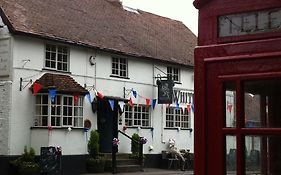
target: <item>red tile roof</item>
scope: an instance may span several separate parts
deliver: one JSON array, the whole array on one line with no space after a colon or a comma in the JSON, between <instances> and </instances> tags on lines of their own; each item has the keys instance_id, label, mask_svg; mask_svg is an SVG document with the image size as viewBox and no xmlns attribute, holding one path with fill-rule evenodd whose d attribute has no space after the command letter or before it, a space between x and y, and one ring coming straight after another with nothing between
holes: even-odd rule
<instances>
[{"instance_id":1,"label":"red tile roof","mask_svg":"<svg viewBox=\"0 0 281 175\"><path fill-rule=\"evenodd\" d=\"M193 52L197 42L196 36L181 22L142 11L138 10L137 13L124 10L122 6L111 2L113 0L0 0L1 14L2 18L9 28L14 34L22 34L55 40L84 46L136 57L150 59L167 62L180 64L189 66L193 66Z\"/></svg>"},{"instance_id":2,"label":"red tile roof","mask_svg":"<svg viewBox=\"0 0 281 175\"><path fill-rule=\"evenodd\" d=\"M69 94L73 95L74 94L85 94L89 92L79 84L71 77L68 75L57 74L45 73L44 75L35 81L37 83L41 85L42 87L42 89L38 92L47 92L48 90L49 89L54 88L56 89L58 93Z\"/></svg>"}]
</instances>

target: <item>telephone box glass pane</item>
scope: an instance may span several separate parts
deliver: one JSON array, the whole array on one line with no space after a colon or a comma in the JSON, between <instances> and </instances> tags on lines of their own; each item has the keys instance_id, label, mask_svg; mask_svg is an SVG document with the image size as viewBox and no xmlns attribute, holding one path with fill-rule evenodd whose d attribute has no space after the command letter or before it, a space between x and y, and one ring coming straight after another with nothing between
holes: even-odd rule
<instances>
[{"instance_id":1,"label":"telephone box glass pane","mask_svg":"<svg viewBox=\"0 0 281 175\"><path fill-rule=\"evenodd\" d=\"M246 173L247 174L261 174L261 137L257 136L246 136L245 139L245 161L246 167L245 165Z\"/></svg>"},{"instance_id":2,"label":"telephone box glass pane","mask_svg":"<svg viewBox=\"0 0 281 175\"><path fill-rule=\"evenodd\" d=\"M245 154L245 161L246 165L245 167L246 175L250 174L275 175L280 175L281 171L281 151L280 147L281 143L281 137L279 136L253 136L249 135L245 137L245 150L247 150Z\"/></svg>"},{"instance_id":3,"label":"telephone box glass pane","mask_svg":"<svg viewBox=\"0 0 281 175\"><path fill-rule=\"evenodd\" d=\"M236 109L235 105L236 101L236 95L235 84L231 82L227 82L229 83L225 83L225 123L226 127L235 127L236 125Z\"/></svg>"},{"instance_id":4,"label":"telephone box glass pane","mask_svg":"<svg viewBox=\"0 0 281 175\"><path fill-rule=\"evenodd\" d=\"M236 173L236 153L237 155L236 148L236 136L227 135L226 138L226 151L225 149L226 153L226 171L227 175L235 175Z\"/></svg>"},{"instance_id":5,"label":"telephone box glass pane","mask_svg":"<svg viewBox=\"0 0 281 175\"><path fill-rule=\"evenodd\" d=\"M271 80L266 80L250 81L244 82L244 102L245 124L245 128L261 128L259 127L268 128L281 128L280 112L281 113L281 79L269 79Z\"/></svg>"}]
</instances>

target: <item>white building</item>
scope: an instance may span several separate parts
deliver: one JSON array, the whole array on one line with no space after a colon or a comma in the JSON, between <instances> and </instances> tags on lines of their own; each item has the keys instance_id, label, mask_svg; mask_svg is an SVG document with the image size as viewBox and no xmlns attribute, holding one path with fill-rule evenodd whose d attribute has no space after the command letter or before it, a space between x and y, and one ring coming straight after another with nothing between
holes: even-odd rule
<instances>
[{"instance_id":1,"label":"white building","mask_svg":"<svg viewBox=\"0 0 281 175\"><path fill-rule=\"evenodd\" d=\"M53 0L49 1L39 0L35 1L7 0L1 0L0 47L0 151L1 157L8 157L22 154L24 146L33 147L39 156L41 147L52 145L62 147L63 156L74 158L69 162L80 160L87 152L87 143L90 132L84 128L97 129L101 132L101 151L110 152L112 140L112 127L116 127L130 136L135 133L147 138L148 142L144 146L144 153L152 156L159 156L162 150L167 150L167 141L171 138L175 139L178 148L193 150L193 50L196 44L196 36L180 22L138 10L124 8L119 2L106 0L78 1L80 0L64 1ZM173 104L158 104L158 90L156 80L164 80L167 75L172 75L175 82ZM130 153L130 140L119 133L119 152ZM92 110L92 102L96 97L97 92L105 96L103 100L97 100L98 110ZM122 101L131 99L134 107L130 107L129 103L125 104L123 114L116 112L118 105L122 107ZM56 93L52 102L50 89L55 89Z\"/></svg>"}]
</instances>

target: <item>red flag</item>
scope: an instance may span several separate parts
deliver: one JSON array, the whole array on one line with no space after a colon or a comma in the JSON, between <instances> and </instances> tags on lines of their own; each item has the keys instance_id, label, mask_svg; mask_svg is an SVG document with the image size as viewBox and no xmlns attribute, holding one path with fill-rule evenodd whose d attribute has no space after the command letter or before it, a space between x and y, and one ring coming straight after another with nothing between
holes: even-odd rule
<instances>
[{"instance_id":1,"label":"red flag","mask_svg":"<svg viewBox=\"0 0 281 175\"><path fill-rule=\"evenodd\" d=\"M79 94L74 94L73 98L74 96L74 105L77 105L78 104Z\"/></svg>"},{"instance_id":2,"label":"red flag","mask_svg":"<svg viewBox=\"0 0 281 175\"><path fill-rule=\"evenodd\" d=\"M102 99L104 98L104 95L99 92L97 92L97 96Z\"/></svg>"},{"instance_id":3,"label":"red flag","mask_svg":"<svg viewBox=\"0 0 281 175\"><path fill-rule=\"evenodd\" d=\"M33 88L33 95L35 96L38 92L39 91L42 89L42 86L39 84L35 82L34 81Z\"/></svg>"},{"instance_id":4,"label":"red flag","mask_svg":"<svg viewBox=\"0 0 281 175\"><path fill-rule=\"evenodd\" d=\"M187 106L188 113L190 113L191 107L190 103L189 105L188 103Z\"/></svg>"},{"instance_id":5,"label":"red flag","mask_svg":"<svg viewBox=\"0 0 281 175\"><path fill-rule=\"evenodd\" d=\"M129 104L132 108L133 106L133 102L131 98L129 100Z\"/></svg>"},{"instance_id":6,"label":"red flag","mask_svg":"<svg viewBox=\"0 0 281 175\"><path fill-rule=\"evenodd\" d=\"M228 103L228 109L231 114L232 111L232 104L230 103Z\"/></svg>"},{"instance_id":7,"label":"red flag","mask_svg":"<svg viewBox=\"0 0 281 175\"><path fill-rule=\"evenodd\" d=\"M150 99L146 99L146 107L148 108L150 105Z\"/></svg>"}]
</instances>

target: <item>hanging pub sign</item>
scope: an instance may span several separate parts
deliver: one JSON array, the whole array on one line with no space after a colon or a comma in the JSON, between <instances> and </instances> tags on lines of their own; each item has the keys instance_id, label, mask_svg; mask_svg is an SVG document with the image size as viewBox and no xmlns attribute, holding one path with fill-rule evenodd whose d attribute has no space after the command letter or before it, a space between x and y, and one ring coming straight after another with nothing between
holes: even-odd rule
<instances>
[{"instance_id":1,"label":"hanging pub sign","mask_svg":"<svg viewBox=\"0 0 281 175\"><path fill-rule=\"evenodd\" d=\"M158 104L171 104L173 99L173 88L174 84L173 80L167 79L169 80L157 80L158 90Z\"/></svg>"}]
</instances>

